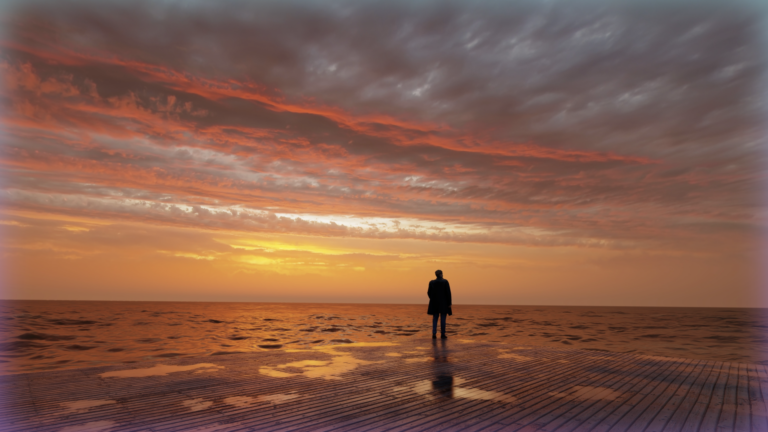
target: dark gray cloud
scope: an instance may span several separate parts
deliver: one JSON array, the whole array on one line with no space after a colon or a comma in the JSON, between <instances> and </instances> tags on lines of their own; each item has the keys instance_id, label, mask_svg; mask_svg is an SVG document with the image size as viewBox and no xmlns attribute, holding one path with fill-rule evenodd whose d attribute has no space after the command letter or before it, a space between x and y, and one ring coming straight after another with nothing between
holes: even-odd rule
<instances>
[{"instance_id":1,"label":"dark gray cloud","mask_svg":"<svg viewBox=\"0 0 768 432\"><path fill-rule=\"evenodd\" d=\"M765 48L762 10L744 3L522 1L518 2L228 2L210 3L166 2L57 2L17 3L5 19L2 58L6 75L16 77L3 98L9 130L1 158L13 192L5 195L17 206L87 210L65 201L40 202L39 193L80 196L103 207L106 214L137 218L140 207L118 201L120 197L159 203L147 220L173 220L170 204L269 207L279 212L412 218L485 227L532 227L576 238L660 238L672 232L707 232L699 227L752 226L762 204L756 196L766 161L763 153ZM226 227L224 218L203 218L212 226ZM278 225L258 222L266 231Z\"/></svg>"}]
</instances>

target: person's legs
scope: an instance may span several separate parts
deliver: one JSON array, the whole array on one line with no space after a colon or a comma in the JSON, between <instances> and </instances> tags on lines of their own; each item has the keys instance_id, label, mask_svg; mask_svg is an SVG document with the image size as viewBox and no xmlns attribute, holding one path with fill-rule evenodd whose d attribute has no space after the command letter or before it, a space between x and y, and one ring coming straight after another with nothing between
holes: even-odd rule
<instances>
[{"instance_id":1,"label":"person's legs","mask_svg":"<svg viewBox=\"0 0 768 432\"><path fill-rule=\"evenodd\" d=\"M445 335L446 331L446 323L447 313L442 313L440 314L441 320L441 334L444 335Z\"/></svg>"},{"instance_id":2,"label":"person's legs","mask_svg":"<svg viewBox=\"0 0 768 432\"><path fill-rule=\"evenodd\" d=\"M432 330L433 335L435 335L437 331L437 328L438 314L434 314L433 317L433 332Z\"/></svg>"}]
</instances>

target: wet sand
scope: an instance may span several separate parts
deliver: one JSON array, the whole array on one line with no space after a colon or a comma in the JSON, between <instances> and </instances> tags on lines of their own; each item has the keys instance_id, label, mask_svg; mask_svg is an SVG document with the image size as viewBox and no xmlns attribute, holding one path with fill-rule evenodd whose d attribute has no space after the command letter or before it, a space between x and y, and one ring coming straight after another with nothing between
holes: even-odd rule
<instances>
[{"instance_id":1,"label":"wet sand","mask_svg":"<svg viewBox=\"0 0 768 432\"><path fill-rule=\"evenodd\" d=\"M158 360L125 365L0 376L5 393L0 407L3 430L14 431L105 432L130 431L379 431L387 430L452 431L540 430L545 431L768 431L765 397L768 392L768 368L762 365L603 352L450 339L444 340L416 337L393 341L329 345L207 357Z\"/></svg>"},{"instance_id":2,"label":"wet sand","mask_svg":"<svg viewBox=\"0 0 768 432\"><path fill-rule=\"evenodd\" d=\"M426 305L276 304L256 303L112 302L43 301L3 301L0 306L0 369L4 374L132 363L153 360L271 351L360 342L398 342L411 338L428 336L431 332L431 317L426 314ZM462 339L536 346L576 348L598 352L630 353L695 359L768 364L768 322L766 310L756 309L585 307L502 306L454 305L454 315L448 318L448 335Z\"/></svg>"}]
</instances>

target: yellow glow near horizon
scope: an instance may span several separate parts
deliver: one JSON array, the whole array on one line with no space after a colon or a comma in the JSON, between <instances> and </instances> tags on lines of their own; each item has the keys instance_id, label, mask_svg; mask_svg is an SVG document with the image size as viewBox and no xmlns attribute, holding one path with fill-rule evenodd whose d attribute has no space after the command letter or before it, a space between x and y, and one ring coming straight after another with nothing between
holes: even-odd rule
<instances>
[{"instance_id":1,"label":"yellow glow near horizon","mask_svg":"<svg viewBox=\"0 0 768 432\"><path fill-rule=\"evenodd\" d=\"M385 240L211 230L154 225L137 222L109 224L90 219L86 230L66 230L66 226L77 226L66 216L36 214L31 217L14 216L15 223L3 225L6 235L3 245L5 259L15 264L8 268L10 298L163 299L269 301L294 301L423 303L427 283L436 268L442 269L454 288L457 303L494 304L659 304L660 300L691 304L690 297L670 298L669 284L695 289L703 302L717 297L722 282L748 284L744 279L735 280L733 275L745 275L748 263L721 260L717 255L663 251L657 253L574 247L537 247L399 239ZM750 297L748 291L719 298L721 304ZM720 271L725 265L734 270L724 274Z\"/></svg>"},{"instance_id":2,"label":"yellow glow near horizon","mask_svg":"<svg viewBox=\"0 0 768 432\"><path fill-rule=\"evenodd\" d=\"M344 255L356 252L348 250L344 250L315 246L317 245L288 243L270 240L258 240L240 239L234 241L230 240L214 239L233 248L252 251L255 250L261 250L267 253L277 251L300 251L328 255Z\"/></svg>"},{"instance_id":3,"label":"yellow glow near horizon","mask_svg":"<svg viewBox=\"0 0 768 432\"><path fill-rule=\"evenodd\" d=\"M268 253L279 251L295 251L326 255L339 255L362 254L377 256L381 256L394 255L391 253L385 252L370 248L350 248L322 246L318 244L311 244L306 241L310 239L303 238L304 242L289 242L270 240L246 239L242 238L236 239L226 239L216 238L215 240L232 248L251 251L258 250ZM403 258L419 256L417 254L399 253L395 255ZM289 234L283 237L291 237ZM319 240L316 238L311 240Z\"/></svg>"}]
</instances>

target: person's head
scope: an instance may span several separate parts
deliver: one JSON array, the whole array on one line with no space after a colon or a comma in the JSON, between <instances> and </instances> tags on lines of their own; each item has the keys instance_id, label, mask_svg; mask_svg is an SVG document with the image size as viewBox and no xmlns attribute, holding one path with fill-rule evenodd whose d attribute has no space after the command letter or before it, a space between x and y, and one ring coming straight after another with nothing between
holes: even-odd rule
<instances>
[{"instance_id":1,"label":"person's head","mask_svg":"<svg viewBox=\"0 0 768 432\"><path fill-rule=\"evenodd\" d=\"M435 274L438 279L442 279L443 278L443 274L442 270L437 270L436 269Z\"/></svg>"}]
</instances>

